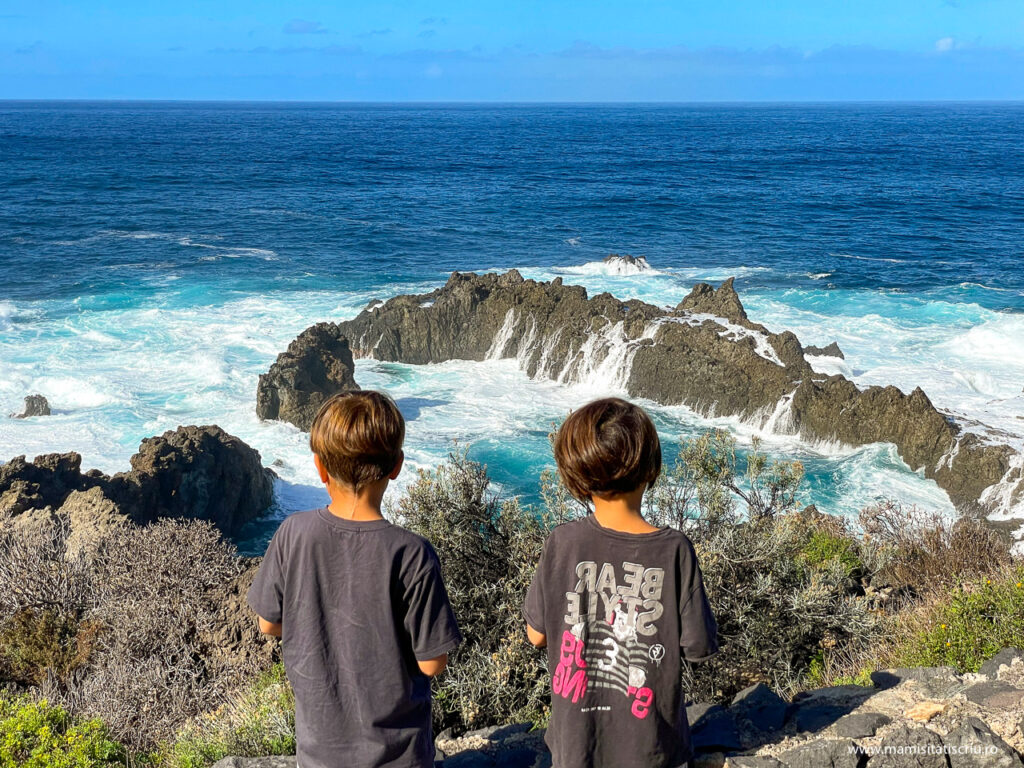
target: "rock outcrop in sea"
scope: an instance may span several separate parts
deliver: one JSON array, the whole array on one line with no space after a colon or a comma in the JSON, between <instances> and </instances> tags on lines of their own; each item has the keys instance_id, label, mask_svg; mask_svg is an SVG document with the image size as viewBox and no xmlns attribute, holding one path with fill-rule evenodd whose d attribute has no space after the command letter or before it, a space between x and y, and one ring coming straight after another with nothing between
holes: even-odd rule
<instances>
[{"instance_id":1,"label":"rock outcrop in sea","mask_svg":"<svg viewBox=\"0 0 1024 768\"><path fill-rule=\"evenodd\" d=\"M591 297L583 287L524 279L515 269L503 274L453 273L444 286L427 294L397 296L382 304L371 305L349 322L314 326L298 337L266 376L274 382L276 399L312 402L323 371L338 371L329 387L346 380L351 355L414 364L436 363L451 359L476 360L514 358L528 375L568 383L589 381L668 405L684 404L703 414L736 416L763 430L799 436L807 440L855 446L878 442L893 443L908 466L935 480L962 513L985 515L994 521L1018 515L1024 506L1024 458L997 434L976 424L967 425L937 410L920 387L907 394L893 386L861 388L841 375L828 376L814 372L797 337L791 332L774 333L749 319L730 278L716 289L700 282L675 308L662 308L637 300L622 301L605 292ZM285 370L310 367L314 374L292 377L301 384L289 390L291 379L280 375L283 359ZM307 411L292 423L305 424Z\"/></svg>"},{"instance_id":2,"label":"rock outcrop in sea","mask_svg":"<svg viewBox=\"0 0 1024 768\"><path fill-rule=\"evenodd\" d=\"M40 416L47 416L51 415L51 411L50 406L46 397L42 395L29 395L24 398L25 405L24 410L21 414L10 414L10 418L22 419Z\"/></svg>"},{"instance_id":3,"label":"rock outcrop in sea","mask_svg":"<svg viewBox=\"0 0 1024 768\"><path fill-rule=\"evenodd\" d=\"M217 426L186 426L143 440L138 451L131 459L131 470L108 476L97 470L81 471L81 455L74 453L41 455L30 462L20 455L0 467L0 527L30 525L33 521L66 514L74 532L96 527L149 522L161 518L188 518L209 520L228 535L266 510L272 502L272 474L262 466L259 452Z\"/></svg>"},{"instance_id":4,"label":"rock outcrop in sea","mask_svg":"<svg viewBox=\"0 0 1024 768\"><path fill-rule=\"evenodd\" d=\"M280 354L268 373L260 376L257 391L257 414L261 419L287 421L305 431L309 430L320 407L327 399L338 392L359 389L353 377L353 359L348 342L335 323L319 323L307 329L290 344L286 351Z\"/></svg>"}]
</instances>

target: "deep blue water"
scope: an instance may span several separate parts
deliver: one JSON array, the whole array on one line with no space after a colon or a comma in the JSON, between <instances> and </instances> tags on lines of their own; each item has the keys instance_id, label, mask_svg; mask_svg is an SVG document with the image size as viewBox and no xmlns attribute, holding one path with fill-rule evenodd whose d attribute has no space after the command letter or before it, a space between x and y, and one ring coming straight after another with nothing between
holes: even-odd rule
<instances>
[{"instance_id":1,"label":"deep blue water","mask_svg":"<svg viewBox=\"0 0 1024 768\"><path fill-rule=\"evenodd\" d=\"M1024 247L1024 104L666 105L564 106L0 102L0 412L14 411L30 390L47 394L58 413L50 421L0 423L0 455L78 449L89 464L111 471L123 468L141 437L190 421L219 422L283 463L279 515L318 497L301 434L281 425L260 425L252 412L256 376L298 331L315 320L351 318L370 298L440 285L451 270L520 268L529 278L562 277L598 290L674 305L696 280L733 276L753 318L775 329L793 328L807 344L839 340L848 357L839 369L862 384L922 385L941 408L1024 433ZM365 360L356 372L361 384L388 388L410 406L410 458L421 467L437 463L457 437L509 488L529 495L549 458L545 434L551 420L591 391L565 391L543 382L529 382L511 365L388 366ZM777 435L771 451L808 462L812 500L845 514L884 493L941 508L945 497L881 446L855 451L814 448ZM611 252L645 255L656 273L621 277L595 264ZM709 423L675 408L655 413L669 438L692 433ZM743 441L751 431L731 423Z\"/></svg>"}]
</instances>

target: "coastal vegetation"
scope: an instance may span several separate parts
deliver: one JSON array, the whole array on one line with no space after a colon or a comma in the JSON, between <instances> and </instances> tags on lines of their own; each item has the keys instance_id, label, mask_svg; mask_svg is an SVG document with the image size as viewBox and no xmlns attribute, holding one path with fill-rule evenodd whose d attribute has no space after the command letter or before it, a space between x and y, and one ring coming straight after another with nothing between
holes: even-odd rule
<instances>
[{"instance_id":1,"label":"coastal vegetation","mask_svg":"<svg viewBox=\"0 0 1024 768\"><path fill-rule=\"evenodd\" d=\"M52 756L38 765L79 767L118 764L203 768L225 756L289 754L294 748L294 707L273 640L257 637L242 597L256 564L240 557L210 522L165 519L150 524L99 528L90 536L74 535L68 520L58 514L30 528L7 526L0 535L0 732L11 750ZM826 683L869 683L870 672L894 666L947 665L974 672L988 657L1024 637L1024 564L1010 556L1009 541L978 520L951 521L881 500L851 523L802 505L803 469L798 462L769 460L756 445L745 457L727 432L712 431L684 443L647 499L650 521L683 529L695 545L719 628L722 650L711 662L685 668L689 699L725 702L752 683L762 682L786 697ZM529 506L493 491L486 469L460 449L434 471L422 471L404 494L386 509L391 518L428 538L437 550L466 641L453 655L449 671L435 682L435 727L457 733L492 725L547 721L549 699L544 656L524 642L520 606L543 543L552 526L586 513L551 473L543 475L540 504Z\"/></svg>"}]
</instances>

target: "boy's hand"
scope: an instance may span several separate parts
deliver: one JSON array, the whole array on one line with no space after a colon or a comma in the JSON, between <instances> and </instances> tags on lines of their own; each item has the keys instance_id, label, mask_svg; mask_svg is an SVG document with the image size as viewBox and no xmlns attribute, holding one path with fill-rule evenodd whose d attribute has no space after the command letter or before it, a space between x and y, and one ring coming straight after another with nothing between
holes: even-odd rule
<instances>
[{"instance_id":1,"label":"boy's hand","mask_svg":"<svg viewBox=\"0 0 1024 768\"><path fill-rule=\"evenodd\" d=\"M277 637L282 637L282 623L272 623L258 616L258 624L260 632Z\"/></svg>"},{"instance_id":2,"label":"boy's hand","mask_svg":"<svg viewBox=\"0 0 1024 768\"><path fill-rule=\"evenodd\" d=\"M537 648L544 648L547 644L547 639L545 634L535 629L527 622L526 627L527 635L530 643Z\"/></svg>"},{"instance_id":3,"label":"boy's hand","mask_svg":"<svg viewBox=\"0 0 1024 768\"><path fill-rule=\"evenodd\" d=\"M417 660L418 667L423 674L429 677L433 677L441 673L446 668L449 654L445 653L440 656L424 661Z\"/></svg>"}]
</instances>

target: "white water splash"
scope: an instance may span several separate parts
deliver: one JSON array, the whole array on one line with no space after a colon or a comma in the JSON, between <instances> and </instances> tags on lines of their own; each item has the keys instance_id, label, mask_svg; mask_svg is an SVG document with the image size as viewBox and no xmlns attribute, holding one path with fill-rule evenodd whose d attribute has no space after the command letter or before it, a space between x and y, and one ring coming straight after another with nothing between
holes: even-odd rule
<instances>
[{"instance_id":1,"label":"white water splash","mask_svg":"<svg viewBox=\"0 0 1024 768\"><path fill-rule=\"evenodd\" d=\"M485 359L490 360L497 360L505 357L505 351L508 346L517 325L517 313L515 308L510 308L507 312L504 319L503 324L495 336L491 346L486 354Z\"/></svg>"},{"instance_id":2,"label":"white water splash","mask_svg":"<svg viewBox=\"0 0 1024 768\"><path fill-rule=\"evenodd\" d=\"M659 317L654 323L674 322L696 327L710 321L724 328L719 335L733 342L737 342L744 338L753 338L755 345L755 352L761 357L779 366L784 367L765 333L744 327L719 316L708 313L687 312L682 315Z\"/></svg>"}]
</instances>

